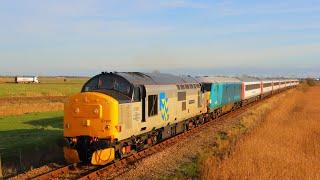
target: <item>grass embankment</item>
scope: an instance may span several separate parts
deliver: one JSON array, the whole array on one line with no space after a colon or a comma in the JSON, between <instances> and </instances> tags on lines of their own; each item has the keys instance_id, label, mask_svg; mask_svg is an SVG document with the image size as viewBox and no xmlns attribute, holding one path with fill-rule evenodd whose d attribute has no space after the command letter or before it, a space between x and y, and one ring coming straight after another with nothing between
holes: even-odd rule
<instances>
[{"instance_id":1,"label":"grass embankment","mask_svg":"<svg viewBox=\"0 0 320 180\"><path fill-rule=\"evenodd\" d=\"M63 140L63 112L49 112L47 113L35 113L23 115L2 117L0 119L0 153L1 153L3 169L5 174L11 174L23 170L28 169L32 166L35 167L57 159L62 160L62 152L61 148Z\"/></svg>"},{"instance_id":2,"label":"grass embankment","mask_svg":"<svg viewBox=\"0 0 320 180\"><path fill-rule=\"evenodd\" d=\"M298 88L273 97L257 107L243 115L233 124L218 132L212 140L212 144L209 144L190 162L183 163L175 174L174 178L183 179L189 178L214 179L251 179L302 178L316 179L320 177L320 150L319 138L320 120L318 115L320 114L320 86L314 87L310 87L305 84Z\"/></svg>"},{"instance_id":3,"label":"grass embankment","mask_svg":"<svg viewBox=\"0 0 320 180\"><path fill-rule=\"evenodd\" d=\"M206 168L207 165L211 167L218 164L226 157L231 154L235 145L242 136L252 131L263 122L264 118L271 110L280 99L284 98L284 94L282 94L267 100L267 101L251 110L240 116L232 123L226 124L224 130L217 132L211 142L205 146L201 149L199 154L193 158L190 162L183 163L175 174L173 178L184 179L197 179L201 178L206 179L207 175L211 169Z\"/></svg>"},{"instance_id":4,"label":"grass embankment","mask_svg":"<svg viewBox=\"0 0 320 180\"><path fill-rule=\"evenodd\" d=\"M39 84L16 84L12 79L8 78L2 78L2 83L0 83L0 97L29 97L50 96L68 96L76 93L80 91L82 86L88 79L89 78L68 78L46 77L40 78L42 77L39 78L40 82Z\"/></svg>"},{"instance_id":5,"label":"grass embankment","mask_svg":"<svg viewBox=\"0 0 320 180\"><path fill-rule=\"evenodd\" d=\"M215 164L214 157L212 162L206 162L205 167L206 171L203 175L209 179L300 179L320 179L320 120L319 116L320 112L320 86L316 86L309 88L305 86L293 91L284 99L266 116L263 124L255 131L251 133L236 145L234 152L231 156L219 164Z\"/></svg>"}]
</instances>

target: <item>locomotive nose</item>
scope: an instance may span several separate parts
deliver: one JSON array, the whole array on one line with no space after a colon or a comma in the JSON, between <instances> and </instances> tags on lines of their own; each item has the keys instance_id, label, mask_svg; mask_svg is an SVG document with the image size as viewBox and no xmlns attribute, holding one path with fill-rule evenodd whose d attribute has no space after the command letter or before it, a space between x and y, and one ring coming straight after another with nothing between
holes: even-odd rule
<instances>
[{"instance_id":1,"label":"locomotive nose","mask_svg":"<svg viewBox=\"0 0 320 180\"><path fill-rule=\"evenodd\" d=\"M113 158L110 155L113 151L107 148L109 143L117 134L116 125L118 122L118 101L117 101L111 97L101 93L93 92L86 92L77 94L69 98L65 104L64 115L64 136L67 142L67 146L64 147L65 157L69 162L85 161L89 161L98 155L95 151L104 150L99 155L101 154L98 159L102 159L106 161L110 161L110 159L104 158L103 154L108 157Z\"/></svg>"},{"instance_id":2,"label":"locomotive nose","mask_svg":"<svg viewBox=\"0 0 320 180\"><path fill-rule=\"evenodd\" d=\"M67 137L85 136L101 138L112 138L114 135L112 127L114 127L113 124L117 123L118 115L118 102L109 96L101 93L89 92L91 93L80 93L73 96L65 103L64 114L64 136Z\"/></svg>"}]
</instances>

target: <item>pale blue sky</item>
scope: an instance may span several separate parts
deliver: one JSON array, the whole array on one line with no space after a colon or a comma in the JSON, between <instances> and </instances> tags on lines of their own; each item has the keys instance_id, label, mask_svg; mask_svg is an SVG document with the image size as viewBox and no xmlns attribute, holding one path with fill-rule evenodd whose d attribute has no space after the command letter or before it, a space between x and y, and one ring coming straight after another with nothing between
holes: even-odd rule
<instances>
[{"instance_id":1,"label":"pale blue sky","mask_svg":"<svg viewBox=\"0 0 320 180\"><path fill-rule=\"evenodd\" d=\"M146 71L159 70L163 72L217 74L262 73L275 75L301 73L308 71L315 73L320 72L320 1L273 0L265 1L240 0L212 1L168 0L132 0L78 1L57 1L31 0L27 1L1 0L0 7L0 75L6 74L69 75L93 75L103 70L108 71Z\"/></svg>"}]
</instances>

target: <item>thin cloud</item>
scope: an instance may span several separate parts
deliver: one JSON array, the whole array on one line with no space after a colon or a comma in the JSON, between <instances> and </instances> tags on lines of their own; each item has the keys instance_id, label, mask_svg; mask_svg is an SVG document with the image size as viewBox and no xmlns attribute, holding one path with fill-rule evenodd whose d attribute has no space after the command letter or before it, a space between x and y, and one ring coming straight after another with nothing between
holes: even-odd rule
<instances>
[{"instance_id":1,"label":"thin cloud","mask_svg":"<svg viewBox=\"0 0 320 180\"><path fill-rule=\"evenodd\" d=\"M161 2L160 1L160 6L161 6L165 8L183 8L200 9L205 9L209 8L208 4L196 2L189 1L183 0L169 0L171 1Z\"/></svg>"},{"instance_id":2,"label":"thin cloud","mask_svg":"<svg viewBox=\"0 0 320 180\"><path fill-rule=\"evenodd\" d=\"M237 4L231 1L224 1L219 3L215 4L214 9L217 14L221 16L233 16L254 15L260 15L265 14L263 15L271 14L300 13L305 13L320 12L320 4L318 3L309 3L304 2L304 4L283 2L271 3L264 3L267 1L260 1L263 3L255 3L251 5L250 4L245 6L241 5L242 4ZM309 4L307 5L303 5L305 4Z\"/></svg>"}]
</instances>

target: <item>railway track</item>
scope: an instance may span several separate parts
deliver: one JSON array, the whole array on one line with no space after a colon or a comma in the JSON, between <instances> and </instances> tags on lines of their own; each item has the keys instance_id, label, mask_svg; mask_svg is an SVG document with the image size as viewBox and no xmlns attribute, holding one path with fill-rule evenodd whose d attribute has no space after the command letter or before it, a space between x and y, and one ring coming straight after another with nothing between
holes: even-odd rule
<instances>
[{"instance_id":1,"label":"railway track","mask_svg":"<svg viewBox=\"0 0 320 180\"><path fill-rule=\"evenodd\" d=\"M65 174L69 173L70 169L69 171L69 167L71 169L75 169L75 165L71 164L72 165L68 165L57 169L49 172L49 173L44 174L37 177L35 178L40 180L45 179L49 179L58 178L61 174Z\"/></svg>"},{"instance_id":2,"label":"railway track","mask_svg":"<svg viewBox=\"0 0 320 180\"><path fill-rule=\"evenodd\" d=\"M75 179L89 173L98 169L99 167L86 164L78 163L76 164L72 164L66 165L48 172L41 174L35 176L35 177L29 179L45 180L50 179Z\"/></svg>"},{"instance_id":3,"label":"railway track","mask_svg":"<svg viewBox=\"0 0 320 180\"><path fill-rule=\"evenodd\" d=\"M109 165L104 166L100 167L88 165L78 164L73 164L62 167L41 175L34 177L33 179L45 180L48 179L76 179L85 180L96 179L102 177L105 179L111 179L121 174L132 165L136 162L155 153L163 151L164 149L177 143L189 137L198 133L204 129L204 128L213 127L213 126L217 128L223 126L227 120L238 116L242 114L252 107L262 103L273 95L252 103L242 107L234 111L225 114L215 119L211 120L204 124L185 132L163 141L153 146L136 153L126 158L117 161Z\"/></svg>"}]
</instances>

